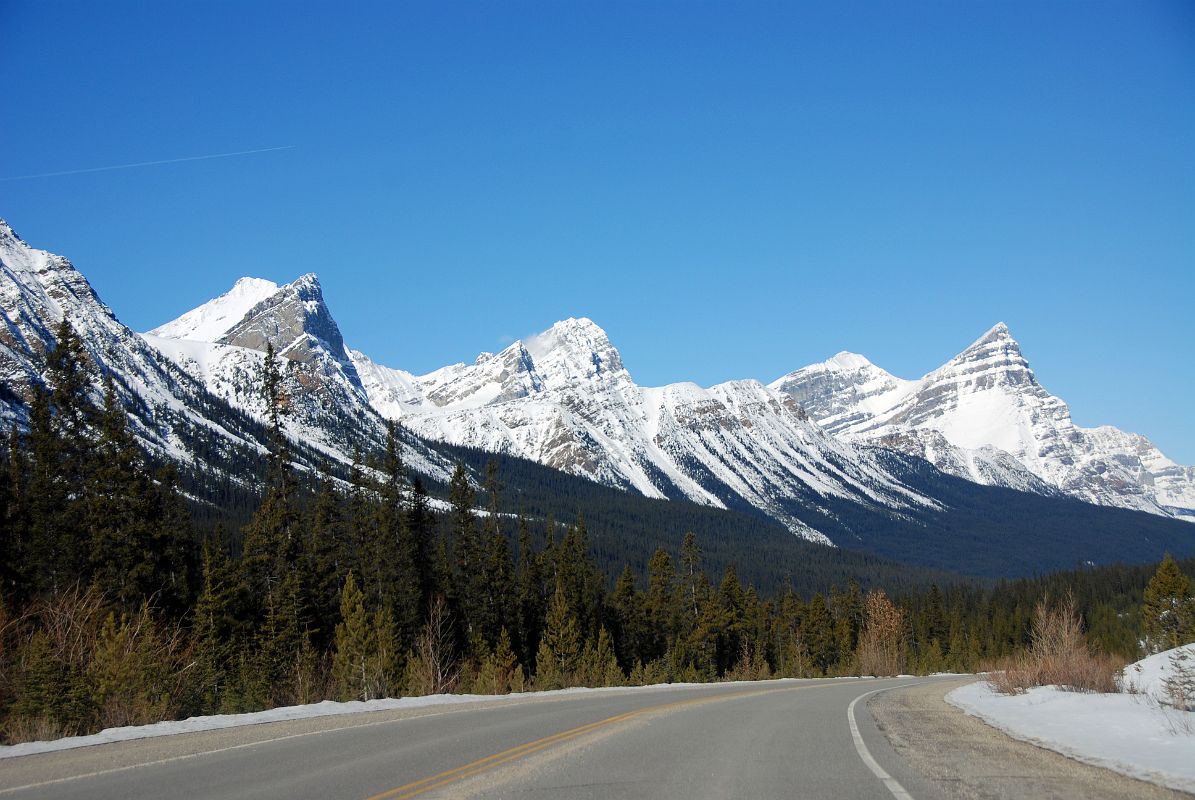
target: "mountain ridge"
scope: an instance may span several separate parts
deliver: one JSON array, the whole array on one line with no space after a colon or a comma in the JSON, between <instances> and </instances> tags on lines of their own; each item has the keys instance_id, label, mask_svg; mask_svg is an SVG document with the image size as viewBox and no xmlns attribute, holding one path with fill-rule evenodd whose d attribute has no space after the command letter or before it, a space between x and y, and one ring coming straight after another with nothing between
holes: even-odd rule
<instances>
[{"instance_id":1,"label":"mountain ridge","mask_svg":"<svg viewBox=\"0 0 1195 800\"><path fill-rule=\"evenodd\" d=\"M946 471L978 482L1041 492L1055 490L1091 502L1195 521L1195 469L1172 462L1147 438L1109 426L1082 428L1073 423L1068 405L1042 387L1006 323L1000 322L940 367L913 381L897 378L868 362L827 368L828 361L791 372L773 382L773 387L797 399L828 431L849 441L878 443L923 457ZM865 387L868 391L833 391L837 387Z\"/></svg>"}]
</instances>

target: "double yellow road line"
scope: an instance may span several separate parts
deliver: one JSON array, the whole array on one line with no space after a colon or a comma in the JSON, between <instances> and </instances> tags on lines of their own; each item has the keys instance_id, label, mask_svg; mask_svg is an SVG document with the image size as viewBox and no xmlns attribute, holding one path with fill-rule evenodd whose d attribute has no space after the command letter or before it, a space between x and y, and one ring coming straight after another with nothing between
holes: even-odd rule
<instances>
[{"instance_id":1,"label":"double yellow road line","mask_svg":"<svg viewBox=\"0 0 1195 800\"><path fill-rule=\"evenodd\" d=\"M610 717L535 740L449 770L371 796L366 800L407 800L454 782L470 778L513 761L541 751L554 745L573 740L597 730L648 714L675 709L686 706L781 692L827 687L834 684L819 684L811 686L795 686L763 690L750 690L654 705Z\"/></svg>"}]
</instances>

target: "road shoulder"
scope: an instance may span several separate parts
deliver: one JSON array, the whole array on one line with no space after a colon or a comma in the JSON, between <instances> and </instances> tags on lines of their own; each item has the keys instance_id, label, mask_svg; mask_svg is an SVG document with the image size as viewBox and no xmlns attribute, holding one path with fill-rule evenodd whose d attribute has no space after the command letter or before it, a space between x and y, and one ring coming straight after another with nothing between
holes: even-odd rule
<instances>
[{"instance_id":1,"label":"road shoulder","mask_svg":"<svg viewBox=\"0 0 1195 800\"><path fill-rule=\"evenodd\" d=\"M1187 795L1130 778L1105 769L1086 765L1061 755L1012 738L944 702L947 693L972 679L930 683L885 692L872 698L867 707L892 747L910 767L947 798L1109 798L1191 798Z\"/></svg>"}]
</instances>

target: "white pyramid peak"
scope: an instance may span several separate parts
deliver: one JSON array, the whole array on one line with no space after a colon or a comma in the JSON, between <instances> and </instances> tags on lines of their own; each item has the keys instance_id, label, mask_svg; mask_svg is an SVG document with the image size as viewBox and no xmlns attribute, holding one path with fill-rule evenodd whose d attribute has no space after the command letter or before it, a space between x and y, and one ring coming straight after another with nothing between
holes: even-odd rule
<instances>
[{"instance_id":1,"label":"white pyramid peak","mask_svg":"<svg viewBox=\"0 0 1195 800\"><path fill-rule=\"evenodd\" d=\"M999 322L961 352L960 356L979 350L988 349L994 346L1020 352L1019 342L1013 337L1009 328L1004 322Z\"/></svg>"},{"instance_id":2,"label":"white pyramid peak","mask_svg":"<svg viewBox=\"0 0 1195 800\"><path fill-rule=\"evenodd\" d=\"M229 291L212 300L149 332L152 335L164 338L210 342L217 341L236 325L258 304L276 293L279 288L273 281L252 277L241 277Z\"/></svg>"},{"instance_id":3,"label":"white pyramid peak","mask_svg":"<svg viewBox=\"0 0 1195 800\"><path fill-rule=\"evenodd\" d=\"M1006 324L999 322L948 362L924 377L922 382L931 383L943 379L955 380L962 375L973 377L979 374L1014 376L1012 382L1017 385L1036 382L1031 369L1021 350L1019 343L1013 337Z\"/></svg>"}]
</instances>

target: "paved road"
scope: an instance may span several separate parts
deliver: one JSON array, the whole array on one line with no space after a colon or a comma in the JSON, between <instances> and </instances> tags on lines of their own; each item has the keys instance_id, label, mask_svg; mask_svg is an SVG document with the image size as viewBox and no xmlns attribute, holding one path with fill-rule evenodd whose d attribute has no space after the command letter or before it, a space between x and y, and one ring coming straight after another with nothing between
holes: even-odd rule
<instances>
[{"instance_id":1,"label":"paved road","mask_svg":"<svg viewBox=\"0 0 1195 800\"><path fill-rule=\"evenodd\" d=\"M0 798L288 798L368 798L394 800L443 797L526 798L666 798L680 800L740 798L937 798L939 792L908 769L876 728L864 701L854 705L857 733L847 721L852 702L878 689L921 683L927 679L780 681L575 694L466 708L443 707L389 718L365 715L145 740L0 761Z\"/></svg>"}]
</instances>

